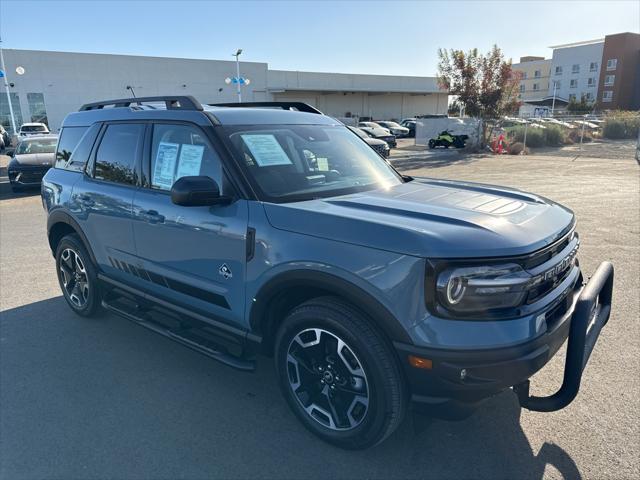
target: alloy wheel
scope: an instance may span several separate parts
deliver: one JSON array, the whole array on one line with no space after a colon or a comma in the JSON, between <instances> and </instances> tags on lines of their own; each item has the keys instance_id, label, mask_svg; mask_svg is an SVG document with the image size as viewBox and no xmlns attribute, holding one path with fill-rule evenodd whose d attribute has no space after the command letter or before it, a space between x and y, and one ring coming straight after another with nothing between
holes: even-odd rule
<instances>
[{"instance_id":1,"label":"alloy wheel","mask_svg":"<svg viewBox=\"0 0 640 480\"><path fill-rule=\"evenodd\" d=\"M78 308L83 308L87 303L90 291L88 278L84 263L78 252L70 248L65 248L60 256L59 268L61 273L61 278L65 292L70 302Z\"/></svg>"},{"instance_id":2,"label":"alloy wheel","mask_svg":"<svg viewBox=\"0 0 640 480\"><path fill-rule=\"evenodd\" d=\"M365 417L369 407L370 391L366 375L361 362L347 343L335 334L321 328L311 328L299 332L290 342L287 353L287 371L289 383L295 397L309 416L322 425L333 430L351 430L361 424Z\"/></svg>"}]
</instances>

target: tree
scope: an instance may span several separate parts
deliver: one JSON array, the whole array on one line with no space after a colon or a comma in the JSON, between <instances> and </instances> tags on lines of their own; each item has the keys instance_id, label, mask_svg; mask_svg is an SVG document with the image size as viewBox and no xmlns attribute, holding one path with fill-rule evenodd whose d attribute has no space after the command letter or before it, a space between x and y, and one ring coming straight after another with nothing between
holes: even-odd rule
<instances>
[{"instance_id":1,"label":"tree","mask_svg":"<svg viewBox=\"0 0 640 480\"><path fill-rule=\"evenodd\" d=\"M460 50L452 50L439 49L438 80L441 87L447 89L451 95L457 95L459 103L464 106L466 114L483 119L495 119L508 114L515 114L521 104L518 99L519 84L522 77L520 72L514 72L511 67L511 61L505 61L500 49L495 45L488 54L480 54L477 49L473 49L466 53Z\"/></svg>"},{"instance_id":2,"label":"tree","mask_svg":"<svg viewBox=\"0 0 640 480\"><path fill-rule=\"evenodd\" d=\"M589 102L584 94L579 102L573 97L569 100L567 107L567 111L573 113L579 114L580 113L589 113L593 110L594 102Z\"/></svg>"}]
</instances>

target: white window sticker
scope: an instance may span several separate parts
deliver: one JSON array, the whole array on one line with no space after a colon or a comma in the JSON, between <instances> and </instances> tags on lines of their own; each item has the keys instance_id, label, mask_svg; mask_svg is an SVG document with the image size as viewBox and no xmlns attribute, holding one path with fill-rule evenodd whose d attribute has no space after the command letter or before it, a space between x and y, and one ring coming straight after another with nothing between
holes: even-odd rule
<instances>
[{"instance_id":1,"label":"white window sticker","mask_svg":"<svg viewBox=\"0 0 640 480\"><path fill-rule=\"evenodd\" d=\"M201 166L204 150L204 146L198 145L182 144L176 178L180 178L186 176L198 176L200 173Z\"/></svg>"},{"instance_id":2,"label":"white window sticker","mask_svg":"<svg viewBox=\"0 0 640 480\"><path fill-rule=\"evenodd\" d=\"M328 158L320 157L316 157L317 166L319 171L329 171L329 167Z\"/></svg>"},{"instance_id":3,"label":"white window sticker","mask_svg":"<svg viewBox=\"0 0 640 480\"><path fill-rule=\"evenodd\" d=\"M169 189L173 186L175 168L177 157L179 144L164 142L160 142L158 146L153 174L153 185L163 188Z\"/></svg>"},{"instance_id":4,"label":"white window sticker","mask_svg":"<svg viewBox=\"0 0 640 480\"><path fill-rule=\"evenodd\" d=\"M274 135L268 134L243 134L241 136L247 146L255 159L256 163L262 167L266 166L287 165L293 164L286 153L282 148Z\"/></svg>"}]
</instances>

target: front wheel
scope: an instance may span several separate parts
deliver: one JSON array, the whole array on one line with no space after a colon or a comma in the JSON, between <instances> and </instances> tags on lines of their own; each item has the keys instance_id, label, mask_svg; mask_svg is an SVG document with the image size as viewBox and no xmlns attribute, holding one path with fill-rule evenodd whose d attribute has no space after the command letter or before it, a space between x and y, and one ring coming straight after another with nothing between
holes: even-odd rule
<instances>
[{"instance_id":1,"label":"front wheel","mask_svg":"<svg viewBox=\"0 0 640 480\"><path fill-rule=\"evenodd\" d=\"M399 367L387 343L362 314L348 304L334 297L324 297L307 301L293 310L284 321L276 342L276 366L282 391L289 405L305 427L324 440L342 448L361 449L380 443L394 431L401 422L406 408L406 393Z\"/></svg>"},{"instance_id":2,"label":"front wheel","mask_svg":"<svg viewBox=\"0 0 640 480\"><path fill-rule=\"evenodd\" d=\"M82 316L93 316L100 307L101 299L96 270L87 251L78 235L70 234L61 239L56 250L56 267L60 286L66 301L74 312Z\"/></svg>"},{"instance_id":3,"label":"front wheel","mask_svg":"<svg viewBox=\"0 0 640 480\"><path fill-rule=\"evenodd\" d=\"M431 139L430 139L428 143L429 150L430 149L434 149L436 145L436 144L435 140Z\"/></svg>"}]
</instances>

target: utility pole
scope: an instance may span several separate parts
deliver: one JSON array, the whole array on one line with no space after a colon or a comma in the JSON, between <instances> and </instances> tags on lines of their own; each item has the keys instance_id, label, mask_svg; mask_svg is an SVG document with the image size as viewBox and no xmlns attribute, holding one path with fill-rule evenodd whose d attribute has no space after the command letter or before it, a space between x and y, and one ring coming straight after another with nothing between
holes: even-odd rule
<instances>
[{"instance_id":1,"label":"utility pole","mask_svg":"<svg viewBox=\"0 0 640 480\"><path fill-rule=\"evenodd\" d=\"M0 38L0 67L3 73L4 83L8 104L13 132L15 134L17 133L17 129L12 105L8 79L7 76L7 71L5 67L4 59L2 49L2 41Z\"/></svg>"},{"instance_id":2,"label":"utility pole","mask_svg":"<svg viewBox=\"0 0 640 480\"><path fill-rule=\"evenodd\" d=\"M231 55L236 57L236 79L237 91L238 103L242 103L241 92L241 83L240 70L239 57L242 52L242 49L238 49L236 53Z\"/></svg>"}]
</instances>

